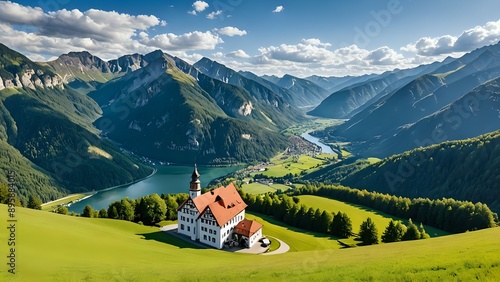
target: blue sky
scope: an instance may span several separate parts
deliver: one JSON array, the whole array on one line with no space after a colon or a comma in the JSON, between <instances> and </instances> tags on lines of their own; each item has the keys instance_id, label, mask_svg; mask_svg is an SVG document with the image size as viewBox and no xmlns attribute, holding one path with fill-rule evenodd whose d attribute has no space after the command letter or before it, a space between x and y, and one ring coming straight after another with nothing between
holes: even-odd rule
<instances>
[{"instance_id":1,"label":"blue sky","mask_svg":"<svg viewBox=\"0 0 500 282\"><path fill-rule=\"evenodd\" d=\"M158 49L192 63L205 56L225 64L233 69L252 71L260 75L269 74L282 75L286 73L302 77L314 74L326 76L358 75L366 73L378 73L396 68L406 68L443 59L448 56L459 56L476 48L500 41L500 1L492 0L463 1L397 0L328 1L312 1L274 0L267 1L233 0L199 1L129 1L25 0L0 2L0 42L20 52L37 61L51 60L63 53L86 50L106 60L114 59L124 54L149 52Z\"/></svg>"}]
</instances>

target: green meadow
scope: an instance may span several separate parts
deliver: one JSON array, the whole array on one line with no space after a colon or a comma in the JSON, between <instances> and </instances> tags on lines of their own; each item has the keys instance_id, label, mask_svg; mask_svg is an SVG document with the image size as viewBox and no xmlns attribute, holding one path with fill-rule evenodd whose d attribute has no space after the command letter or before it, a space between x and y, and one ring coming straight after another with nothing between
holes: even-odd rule
<instances>
[{"instance_id":1,"label":"green meadow","mask_svg":"<svg viewBox=\"0 0 500 282\"><path fill-rule=\"evenodd\" d=\"M373 220L378 230L379 238L389 223L391 219L401 220L402 222L407 223L408 219L403 219L392 216L385 213L362 206L352 204L318 196L308 195L297 196L300 200L299 204L305 204L306 206L334 212L336 213L341 211L347 214L351 219L354 233L358 233L361 223L369 217ZM432 237L447 235L450 234L439 229L424 225L426 232Z\"/></svg>"},{"instance_id":2,"label":"green meadow","mask_svg":"<svg viewBox=\"0 0 500 282\"><path fill-rule=\"evenodd\" d=\"M326 159L325 154L323 154L319 157L313 157L305 155L300 155L296 161L294 161L294 157L291 156L285 159L274 158L271 162L272 163L263 174L269 177L282 177L290 173L293 175L297 174L298 175L304 171L307 171L324 164Z\"/></svg>"},{"instance_id":3,"label":"green meadow","mask_svg":"<svg viewBox=\"0 0 500 282\"><path fill-rule=\"evenodd\" d=\"M243 183L242 188L246 193L255 194L264 194L270 192L274 192L280 189L283 191L285 191L291 187L281 184L277 184L267 185L256 182L252 182L254 183L244 184Z\"/></svg>"},{"instance_id":4,"label":"green meadow","mask_svg":"<svg viewBox=\"0 0 500 282\"><path fill-rule=\"evenodd\" d=\"M500 281L500 275L500 228L465 233L422 240L344 249L340 249L335 240L276 224L270 219L253 215L248 216L264 223L264 233L281 239L291 246L291 251L285 254L269 256L231 253L213 249L202 249L162 232L156 227L150 227L119 220L73 217L22 208L16 210L16 274L9 274L5 262L1 265L0 281L215 281L258 281L283 280L287 281L330 280L414 281L431 280L439 281L460 280ZM8 236L6 228L2 226L0 254L5 258L8 253L8 247L5 243ZM6 225L6 212L0 212L0 221ZM6 205L0 205L0 209L7 210Z\"/></svg>"},{"instance_id":5,"label":"green meadow","mask_svg":"<svg viewBox=\"0 0 500 282\"><path fill-rule=\"evenodd\" d=\"M65 204L67 204L73 201L79 200L91 194L89 193L84 193L80 194L73 194L57 200L47 203L41 204L42 210L49 211L51 211L57 209L60 205Z\"/></svg>"}]
</instances>

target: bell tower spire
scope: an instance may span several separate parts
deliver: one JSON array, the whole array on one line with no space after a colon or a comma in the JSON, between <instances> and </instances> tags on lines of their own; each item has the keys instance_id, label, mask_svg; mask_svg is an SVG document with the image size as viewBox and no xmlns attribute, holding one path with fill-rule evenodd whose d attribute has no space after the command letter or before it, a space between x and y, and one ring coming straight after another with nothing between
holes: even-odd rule
<instances>
[{"instance_id":1,"label":"bell tower spire","mask_svg":"<svg viewBox=\"0 0 500 282\"><path fill-rule=\"evenodd\" d=\"M190 189L189 194L192 199L193 199L196 197L201 195L201 186L199 178L200 176L199 172L198 172L196 164L194 166L194 170L191 176L192 179L190 183Z\"/></svg>"}]
</instances>

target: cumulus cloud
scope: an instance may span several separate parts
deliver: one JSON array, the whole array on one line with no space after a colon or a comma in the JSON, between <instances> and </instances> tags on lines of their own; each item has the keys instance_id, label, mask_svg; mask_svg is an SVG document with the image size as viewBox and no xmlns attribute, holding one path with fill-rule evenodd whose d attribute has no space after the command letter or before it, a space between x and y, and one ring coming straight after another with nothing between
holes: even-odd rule
<instances>
[{"instance_id":1,"label":"cumulus cloud","mask_svg":"<svg viewBox=\"0 0 500 282\"><path fill-rule=\"evenodd\" d=\"M309 38L311 39L303 39L302 38L301 43L316 46L329 47L332 45L329 43L322 43L319 39L313 38Z\"/></svg>"},{"instance_id":2,"label":"cumulus cloud","mask_svg":"<svg viewBox=\"0 0 500 282\"><path fill-rule=\"evenodd\" d=\"M247 34L248 33L244 30L241 30L235 27L228 26L217 30L218 33L222 35L231 36L229 37L236 36L242 36Z\"/></svg>"},{"instance_id":3,"label":"cumulus cloud","mask_svg":"<svg viewBox=\"0 0 500 282\"><path fill-rule=\"evenodd\" d=\"M70 11L65 9L46 13L39 8L34 8L3 0L0 4L0 22L11 25L15 25L32 26L38 29L38 34L49 36L68 38L75 37L86 37L108 42L118 42L131 37L135 35L136 30L146 30L151 27L158 25L166 25L166 22L162 21L156 17L143 15L133 16L121 13L104 11L93 9L83 12L76 9Z\"/></svg>"},{"instance_id":4,"label":"cumulus cloud","mask_svg":"<svg viewBox=\"0 0 500 282\"><path fill-rule=\"evenodd\" d=\"M188 13L194 15L198 15L196 14L203 11L210 6L209 5L209 4L203 1L195 1L192 5L192 7L195 9L191 11L188 11Z\"/></svg>"},{"instance_id":5,"label":"cumulus cloud","mask_svg":"<svg viewBox=\"0 0 500 282\"><path fill-rule=\"evenodd\" d=\"M207 18L212 20L215 19L223 13L223 11L221 10L216 10L218 11L214 11L208 14L206 17Z\"/></svg>"},{"instance_id":6,"label":"cumulus cloud","mask_svg":"<svg viewBox=\"0 0 500 282\"><path fill-rule=\"evenodd\" d=\"M152 15L132 15L93 9L82 11L76 9L45 12L40 8L20 5L9 1L0 1L0 42L1 42L35 60L52 58L71 51L81 51L86 50L106 60L116 58L125 54L136 53L147 53L160 48L165 51L193 61L201 55L195 53L187 54L186 51L205 50L214 50L218 44L223 42L218 33L211 31L194 31L182 34L160 33L150 38L149 33L152 28L165 26L166 22Z\"/></svg>"},{"instance_id":7,"label":"cumulus cloud","mask_svg":"<svg viewBox=\"0 0 500 282\"><path fill-rule=\"evenodd\" d=\"M460 36L445 35L438 37L431 38L429 37L425 37L421 38L414 43L405 46L400 49L403 51L412 52L422 56L435 56L455 53L456 52L467 52L486 45L494 44L500 41L500 20L497 21L489 22L482 26L477 26L471 29L465 30Z\"/></svg>"},{"instance_id":8,"label":"cumulus cloud","mask_svg":"<svg viewBox=\"0 0 500 282\"><path fill-rule=\"evenodd\" d=\"M330 51L322 47L317 46L309 44L299 43L300 44L292 45L282 44L278 46L263 47L259 48L261 55L269 59L282 60L298 62L306 63L307 62L315 62L323 60L329 60L333 58L334 54Z\"/></svg>"},{"instance_id":9,"label":"cumulus cloud","mask_svg":"<svg viewBox=\"0 0 500 282\"><path fill-rule=\"evenodd\" d=\"M394 50L386 46L384 46L369 52L367 56L365 58L370 64L377 65L394 65L399 64L397 63L405 57L403 55L398 53Z\"/></svg>"},{"instance_id":10,"label":"cumulus cloud","mask_svg":"<svg viewBox=\"0 0 500 282\"><path fill-rule=\"evenodd\" d=\"M172 33L162 34L157 35L150 39L148 38L141 39L141 43L145 44L145 45L157 47L166 50L211 50L215 49L216 45L224 42L218 35L214 34L210 31L202 32L198 31L194 31L180 35L176 35Z\"/></svg>"},{"instance_id":11,"label":"cumulus cloud","mask_svg":"<svg viewBox=\"0 0 500 282\"><path fill-rule=\"evenodd\" d=\"M360 48L356 45L352 45L335 49L330 49L332 45L329 43L322 42L318 39L303 39L297 44L282 44L278 46L259 47L259 54L237 64L242 69L254 72L260 74L274 74L279 75L290 73L300 76L307 76L312 74L327 75L337 75L375 73L380 73L398 68L404 68L413 67L411 60L406 58L401 54L394 50L386 46L371 50Z\"/></svg>"},{"instance_id":12,"label":"cumulus cloud","mask_svg":"<svg viewBox=\"0 0 500 282\"><path fill-rule=\"evenodd\" d=\"M281 6L278 6L271 12L275 13L279 13L283 11L284 9L284 7L280 5Z\"/></svg>"},{"instance_id":13,"label":"cumulus cloud","mask_svg":"<svg viewBox=\"0 0 500 282\"><path fill-rule=\"evenodd\" d=\"M226 54L226 57L235 58L249 58L251 57L242 50L240 49Z\"/></svg>"}]
</instances>

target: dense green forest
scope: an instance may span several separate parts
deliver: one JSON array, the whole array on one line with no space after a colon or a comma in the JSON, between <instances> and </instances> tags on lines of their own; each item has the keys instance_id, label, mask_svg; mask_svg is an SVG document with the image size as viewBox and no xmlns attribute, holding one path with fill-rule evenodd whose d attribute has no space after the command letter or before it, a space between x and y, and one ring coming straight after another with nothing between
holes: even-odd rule
<instances>
[{"instance_id":1,"label":"dense green forest","mask_svg":"<svg viewBox=\"0 0 500 282\"><path fill-rule=\"evenodd\" d=\"M434 199L449 198L485 203L496 212L500 211L500 130L491 133L468 139L441 143L423 148L419 148L397 155L392 156L352 174L340 182L348 186L413 198L421 197Z\"/></svg>"},{"instance_id":2,"label":"dense green forest","mask_svg":"<svg viewBox=\"0 0 500 282\"><path fill-rule=\"evenodd\" d=\"M479 202L475 203L468 201L460 201L452 199L447 199L433 200L426 198L416 198L412 199L408 198L364 190L354 189L341 186L319 184L317 185L308 185L302 188L299 188L292 192L292 195L301 195L308 194L332 198L338 200L361 205L375 209L397 217L412 219L417 222L450 232L455 233L494 227L498 221L498 215L492 212L488 206Z\"/></svg>"},{"instance_id":3,"label":"dense green forest","mask_svg":"<svg viewBox=\"0 0 500 282\"><path fill-rule=\"evenodd\" d=\"M118 151L109 143L71 121L63 115L52 110L47 106L29 97L22 95L12 95L3 102L14 120L17 131L9 136L9 143L17 149L31 161L51 173L66 187L72 192L91 191L130 182L148 175L152 170L137 162L135 163Z\"/></svg>"}]
</instances>

